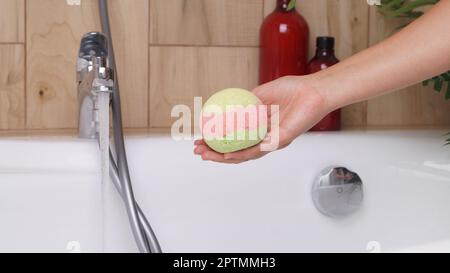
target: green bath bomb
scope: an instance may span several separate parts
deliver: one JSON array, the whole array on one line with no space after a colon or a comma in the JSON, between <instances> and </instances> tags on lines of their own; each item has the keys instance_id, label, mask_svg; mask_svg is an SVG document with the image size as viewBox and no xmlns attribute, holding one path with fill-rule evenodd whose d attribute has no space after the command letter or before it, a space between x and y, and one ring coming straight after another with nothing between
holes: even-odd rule
<instances>
[{"instance_id":1,"label":"green bath bomb","mask_svg":"<svg viewBox=\"0 0 450 273\"><path fill-rule=\"evenodd\" d=\"M209 98L203 107L202 114L202 132L204 140L209 147L215 151L221 153L229 153L247 149L260 143L267 136L267 113L266 108L256 95L246 90L237 88L230 88L218 92Z\"/></svg>"}]
</instances>

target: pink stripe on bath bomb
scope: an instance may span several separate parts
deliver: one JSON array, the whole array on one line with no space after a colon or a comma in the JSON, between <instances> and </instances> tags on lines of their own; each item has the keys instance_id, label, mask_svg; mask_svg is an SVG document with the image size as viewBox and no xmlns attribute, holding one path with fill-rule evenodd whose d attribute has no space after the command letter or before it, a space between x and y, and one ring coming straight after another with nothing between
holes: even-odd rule
<instances>
[{"instance_id":1,"label":"pink stripe on bath bomb","mask_svg":"<svg viewBox=\"0 0 450 273\"><path fill-rule=\"evenodd\" d=\"M202 112L201 123L202 135L206 138L214 138L223 137L241 131L249 131L258 130L262 126L267 126L267 106L263 105L251 105L246 107L238 106L227 107L225 113L206 113Z\"/></svg>"}]
</instances>

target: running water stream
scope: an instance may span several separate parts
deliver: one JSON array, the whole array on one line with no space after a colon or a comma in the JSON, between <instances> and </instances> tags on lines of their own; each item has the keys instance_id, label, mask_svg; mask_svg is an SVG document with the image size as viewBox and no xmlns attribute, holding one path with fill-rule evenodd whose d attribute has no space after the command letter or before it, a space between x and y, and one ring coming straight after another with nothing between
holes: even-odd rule
<instances>
[{"instance_id":1,"label":"running water stream","mask_svg":"<svg viewBox=\"0 0 450 273\"><path fill-rule=\"evenodd\" d=\"M102 186L102 193L103 215L104 215L103 224L105 229L105 218L107 214L105 206L105 199L110 193L110 174L109 176L110 169L109 150L110 116L110 92L99 92L97 99L97 111L99 145L101 156L101 168Z\"/></svg>"}]
</instances>

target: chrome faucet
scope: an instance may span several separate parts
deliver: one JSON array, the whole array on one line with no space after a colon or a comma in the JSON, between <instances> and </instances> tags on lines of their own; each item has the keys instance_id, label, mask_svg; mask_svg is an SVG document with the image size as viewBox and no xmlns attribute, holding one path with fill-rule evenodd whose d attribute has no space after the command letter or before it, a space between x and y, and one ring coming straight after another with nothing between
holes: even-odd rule
<instances>
[{"instance_id":1,"label":"chrome faucet","mask_svg":"<svg viewBox=\"0 0 450 273\"><path fill-rule=\"evenodd\" d=\"M151 226L144 213L135 200L128 166L124 140L120 101L120 90L118 81L115 74L116 67L109 20L107 0L99 0L99 7L103 33L95 32L88 33L82 37L80 48L77 60L77 76L79 107L79 137L98 140L102 157L102 182L112 181L124 202L132 231L138 247L141 252L161 253L162 251L157 238ZM111 120L112 122L113 142L109 137L109 126ZM104 107L108 111L105 116ZM111 109L111 119L108 114ZM104 136L107 136L106 142Z\"/></svg>"},{"instance_id":2,"label":"chrome faucet","mask_svg":"<svg viewBox=\"0 0 450 273\"><path fill-rule=\"evenodd\" d=\"M112 93L114 88L114 72L108 63L108 43L107 39L103 34L96 32L90 32L83 36L80 47L77 63L78 101L79 99L79 134L81 138L85 138L92 139L97 138L99 126L98 111L98 95L102 92Z\"/></svg>"}]
</instances>

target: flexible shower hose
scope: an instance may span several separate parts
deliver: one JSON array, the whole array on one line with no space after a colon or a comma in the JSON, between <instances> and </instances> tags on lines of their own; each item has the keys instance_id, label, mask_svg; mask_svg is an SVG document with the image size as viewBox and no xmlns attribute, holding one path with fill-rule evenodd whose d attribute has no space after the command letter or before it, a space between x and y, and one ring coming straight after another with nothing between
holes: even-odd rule
<instances>
[{"instance_id":1,"label":"flexible shower hose","mask_svg":"<svg viewBox=\"0 0 450 273\"><path fill-rule=\"evenodd\" d=\"M116 74L114 91L112 95L112 110L114 149L116 153L110 152L110 175L115 186L124 201L130 224L137 245L140 252L147 253L161 253L162 251L156 236L144 214L136 202L133 191L127 160L123 133L119 82ZM116 64L109 18L108 5L107 0L99 0L99 6L102 30L108 39L109 54L108 55L109 63L117 75Z\"/></svg>"}]
</instances>

